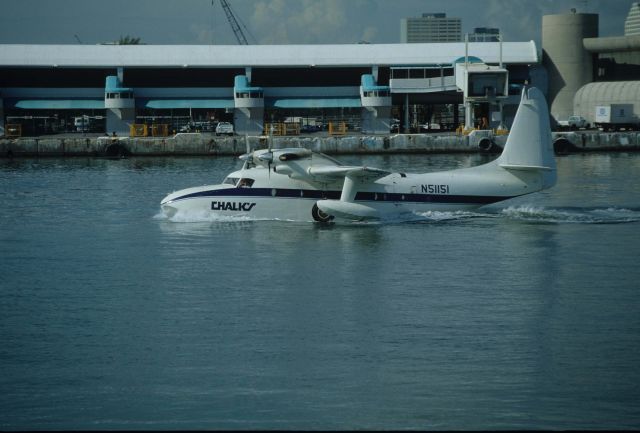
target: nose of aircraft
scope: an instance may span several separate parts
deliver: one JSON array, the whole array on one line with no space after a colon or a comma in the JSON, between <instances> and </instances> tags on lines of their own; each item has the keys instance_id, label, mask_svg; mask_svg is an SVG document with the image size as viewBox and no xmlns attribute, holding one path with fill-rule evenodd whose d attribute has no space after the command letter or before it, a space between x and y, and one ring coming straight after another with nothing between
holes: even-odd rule
<instances>
[{"instance_id":1,"label":"nose of aircraft","mask_svg":"<svg viewBox=\"0 0 640 433\"><path fill-rule=\"evenodd\" d=\"M173 195L176 193L171 193L161 200L160 206L164 214L169 218L173 217L177 212L178 210L175 206L171 206Z\"/></svg>"},{"instance_id":2,"label":"nose of aircraft","mask_svg":"<svg viewBox=\"0 0 640 433\"><path fill-rule=\"evenodd\" d=\"M161 208L164 214L169 218L171 218L177 213L178 209L168 204L163 204L165 203L161 204Z\"/></svg>"}]
</instances>

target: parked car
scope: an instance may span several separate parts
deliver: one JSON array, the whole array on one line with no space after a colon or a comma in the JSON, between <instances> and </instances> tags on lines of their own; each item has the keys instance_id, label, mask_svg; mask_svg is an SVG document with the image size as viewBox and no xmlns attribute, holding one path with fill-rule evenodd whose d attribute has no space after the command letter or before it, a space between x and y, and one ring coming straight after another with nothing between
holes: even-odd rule
<instances>
[{"instance_id":1,"label":"parked car","mask_svg":"<svg viewBox=\"0 0 640 433\"><path fill-rule=\"evenodd\" d=\"M584 117L580 116L571 116L566 120L561 120L557 121L558 127L561 129L572 129L572 130L584 128L588 128L589 125Z\"/></svg>"},{"instance_id":2,"label":"parked car","mask_svg":"<svg viewBox=\"0 0 640 433\"><path fill-rule=\"evenodd\" d=\"M441 125L437 123L427 123L419 125L419 128L421 132L424 132L432 130L439 130L441 129Z\"/></svg>"},{"instance_id":3,"label":"parked car","mask_svg":"<svg viewBox=\"0 0 640 433\"><path fill-rule=\"evenodd\" d=\"M229 122L219 122L216 127L215 130L215 134L218 136L223 134L232 135L234 134L234 129L233 125Z\"/></svg>"},{"instance_id":4,"label":"parked car","mask_svg":"<svg viewBox=\"0 0 640 433\"><path fill-rule=\"evenodd\" d=\"M303 133L313 133L318 132L322 130L321 126L316 124L317 125L310 125L306 124L308 125L303 125L300 130Z\"/></svg>"}]
</instances>

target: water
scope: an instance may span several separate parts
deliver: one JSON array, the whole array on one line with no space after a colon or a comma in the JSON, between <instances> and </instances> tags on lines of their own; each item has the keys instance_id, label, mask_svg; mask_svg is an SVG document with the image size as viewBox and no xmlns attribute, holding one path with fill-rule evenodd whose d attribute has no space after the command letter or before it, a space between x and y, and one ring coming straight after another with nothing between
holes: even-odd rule
<instances>
[{"instance_id":1,"label":"water","mask_svg":"<svg viewBox=\"0 0 640 433\"><path fill-rule=\"evenodd\" d=\"M412 222L326 225L272 221L193 219L189 222L167 221L159 212L159 201L168 191L218 181L241 164L236 158L45 159L0 161L0 429L49 429L640 429L640 153L583 154L558 158L559 184L550 190L467 213L429 213ZM486 159L476 155L341 157L346 162L414 172L475 165Z\"/></svg>"}]
</instances>

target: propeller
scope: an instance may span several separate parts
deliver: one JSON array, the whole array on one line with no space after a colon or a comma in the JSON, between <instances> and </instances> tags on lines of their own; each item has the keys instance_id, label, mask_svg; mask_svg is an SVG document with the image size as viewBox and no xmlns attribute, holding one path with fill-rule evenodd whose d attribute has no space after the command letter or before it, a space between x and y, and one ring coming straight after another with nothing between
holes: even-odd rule
<instances>
[{"instance_id":1,"label":"propeller","mask_svg":"<svg viewBox=\"0 0 640 433\"><path fill-rule=\"evenodd\" d=\"M267 162L268 168L268 175L270 179L271 165L273 161L273 153L271 149L268 149L268 151L259 155L258 154L258 159L262 161Z\"/></svg>"},{"instance_id":2,"label":"propeller","mask_svg":"<svg viewBox=\"0 0 640 433\"><path fill-rule=\"evenodd\" d=\"M251 151L248 136L245 136L246 152L246 153L240 156L239 159L243 161L241 178L243 178L245 169L249 168L252 163L253 165L253 154Z\"/></svg>"}]
</instances>

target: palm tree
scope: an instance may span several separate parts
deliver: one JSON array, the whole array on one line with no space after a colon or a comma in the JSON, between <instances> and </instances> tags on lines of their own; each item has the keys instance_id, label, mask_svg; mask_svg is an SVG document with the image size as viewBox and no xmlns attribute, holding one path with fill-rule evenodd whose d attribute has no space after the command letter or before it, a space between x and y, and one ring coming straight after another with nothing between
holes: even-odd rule
<instances>
[{"instance_id":1,"label":"palm tree","mask_svg":"<svg viewBox=\"0 0 640 433\"><path fill-rule=\"evenodd\" d=\"M141 38L137 38L127 35L125 36L120 36L120 38L117 43L119 45L139 45L141 40Z\"/></svg>"}]
</instances>

